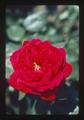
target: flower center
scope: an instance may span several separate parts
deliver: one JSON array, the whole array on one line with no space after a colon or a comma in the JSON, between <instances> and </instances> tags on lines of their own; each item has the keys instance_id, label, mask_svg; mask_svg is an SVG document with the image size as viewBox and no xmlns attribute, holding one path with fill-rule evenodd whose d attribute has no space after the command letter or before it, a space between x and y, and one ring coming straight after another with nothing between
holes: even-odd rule
<instances>
[{"instance_id":1,"label":"flower center","mask_svg":"<svg viewBox=\"0 0 84 120\"><path fill-rule=\"evenodd\" d=\"M34 65L34 69L35 71L39 71L40 70L40 66L34 62L33 65Z\"/></svg>"}]
</instances>

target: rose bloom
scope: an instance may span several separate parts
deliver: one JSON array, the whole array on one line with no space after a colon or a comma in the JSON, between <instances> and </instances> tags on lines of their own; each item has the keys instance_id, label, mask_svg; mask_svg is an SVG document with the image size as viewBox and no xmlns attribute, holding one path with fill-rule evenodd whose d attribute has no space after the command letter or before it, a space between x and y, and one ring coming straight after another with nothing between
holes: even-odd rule
<instances>
[{"instance_id":1,"label":"rose bloom","mask_svg":"<svg viewBox=\"0 0 84 120\"><path fill-rule=\"evenodd\" d=\"M39 96L41 99L49 101L54 101L52 100L56 99L56 95L57 91L60 86L64 81L71 73L72 72L72 68L71 64L67 63L66 60L66 53L64 48L59 48L55 47L48 41L42 41L39 39L31 39L33 40L28 40L24 41L23 45L10 56L10 60L14 70L12 74L11 74L9 79L8 82L11 86L18 90L28 94L33 94Z\"/></svg>"}]
</instances>

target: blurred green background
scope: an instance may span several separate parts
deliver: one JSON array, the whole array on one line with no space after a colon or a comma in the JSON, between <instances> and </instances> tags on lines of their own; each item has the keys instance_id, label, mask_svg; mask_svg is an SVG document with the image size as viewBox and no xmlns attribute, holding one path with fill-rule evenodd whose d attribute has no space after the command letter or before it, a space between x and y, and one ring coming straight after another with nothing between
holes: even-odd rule
<instances>
[{"instance_id":1,"label":"blurred green background","mask_svg":"<svg viewBox=\"0 0 84 120\"><path fill-rule=\"evenodd\" d=\"M51 41L53 45L59 47L63 47L66 49L67 55L67 61L69 61L73 66L73 72L70 77L67 78L65 82L65 83L68 87L72 86L72 83L75 82L78 84L79 80L79 6L75 5L47 5L39 5L35 6L10 6L6 8L6 80L8 80L10 75L11 74L13 70L9 60L9 57L13 52L14 51L20 47L22 43L25 39L35 38L39 38L44 41L47 40ZM12 103L11 102L9 93L13 92L14 91L11 87L7 86L6 99L6 105L11 107L15 112L15 114L19 113L17 109L17 108L12 107ZM13 112L7 112L11 110L7 109L9 110L6 112L11 114Z\"/></svg>"}]
</instances>

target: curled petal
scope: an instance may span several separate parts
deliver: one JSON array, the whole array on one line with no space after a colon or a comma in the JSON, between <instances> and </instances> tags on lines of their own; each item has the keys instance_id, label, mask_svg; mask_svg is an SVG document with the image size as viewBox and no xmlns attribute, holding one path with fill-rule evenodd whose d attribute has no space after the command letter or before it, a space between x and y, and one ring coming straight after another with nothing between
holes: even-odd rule
<instances>
[{"instance_id":1,"label":"curled petal","mask_svg":"<svg viewBox=\"0 0 84 120\"><path fill-rule=\"evenodd\" d=\"M64 78L68 77L72 72L72 68L73 69L71 64L67 63L66 62L64 69L63 70Z\"/></svg>"}]
</instances>

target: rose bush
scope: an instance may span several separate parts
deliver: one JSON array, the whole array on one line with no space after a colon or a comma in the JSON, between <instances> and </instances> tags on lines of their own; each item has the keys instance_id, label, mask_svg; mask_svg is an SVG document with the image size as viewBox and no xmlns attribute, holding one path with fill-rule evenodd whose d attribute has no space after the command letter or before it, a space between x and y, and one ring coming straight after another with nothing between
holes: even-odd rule
<instances>
[{"instance_id":1,"label":"rose bush","mask_svg":"<svg viewBox=\"0 0 84 120\"><path fill-rule=\"evenodd\" d=\"M67 63L66 60L66 53L64 48L59 48L55 47L48 41L44 41L44 42L39 39L31 39L33 40L28 40L24 41L23 45L10 56L10 60L14 70L10 77L8 81L11 86L18 90L28 94L32 94L37 95L42 99L49 101L51 101L55 99L56 97L56 93L59 87L64 81L71 73L72 72L72 68L71 64Z\"/></svg>"}]
</instances>

